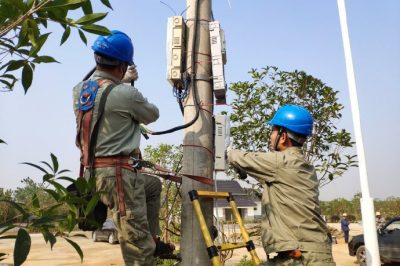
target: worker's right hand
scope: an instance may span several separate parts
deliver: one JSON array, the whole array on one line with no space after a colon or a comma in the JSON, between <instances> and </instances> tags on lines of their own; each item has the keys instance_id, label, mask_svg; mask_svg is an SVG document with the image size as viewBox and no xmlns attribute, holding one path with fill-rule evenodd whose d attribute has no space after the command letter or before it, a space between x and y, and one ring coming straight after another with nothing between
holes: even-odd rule
<instances>
[{"instance_id":1,"label":"worker's right hand","mask_svg":"<svg viewBox=\"0 0 400 266\"><path fill-rule=\"evenodd\" d=\"M131 65L129 66L128 66L127 70L124 76L121 81L123 83L132 83L130 82L135 81L139 78L137 68L136 70L136 65Z\"/></svg>"}]
</instances>

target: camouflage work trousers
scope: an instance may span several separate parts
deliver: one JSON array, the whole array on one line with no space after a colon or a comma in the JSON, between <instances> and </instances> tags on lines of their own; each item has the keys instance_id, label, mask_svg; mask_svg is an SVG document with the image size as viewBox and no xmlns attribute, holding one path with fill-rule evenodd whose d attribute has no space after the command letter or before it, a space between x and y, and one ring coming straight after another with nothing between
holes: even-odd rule
<instances>
[{"instance_id":1,"label":"camouflage work trousers","mask_svg":"<svg viewBox=\"0 0 400 266\"><path fill-rule=\"evenodd\" d=\"M140 266L155 265L157 259L153 256L155 249L155 244L153 236L159 232L159 214L160 202L161 182L157 177L145 175L132 171L126 169L122 169L122 178L125 202L126 216L121 217L119 211L117 191L117 186L114 167L107 167L103 168L97 168L95 171L97 191L103 192L100 199L111 211L112 216L118 232L118 237L123 257L126 266Z\"/></svg>"}]
</instances>

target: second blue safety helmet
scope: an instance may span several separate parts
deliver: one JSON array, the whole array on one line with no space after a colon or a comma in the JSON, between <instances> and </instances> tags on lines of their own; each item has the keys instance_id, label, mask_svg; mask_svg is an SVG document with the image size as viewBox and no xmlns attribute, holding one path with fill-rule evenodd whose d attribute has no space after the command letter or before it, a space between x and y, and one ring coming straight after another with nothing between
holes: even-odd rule
<instances>
[{"instance_id":1,"label":"second blue safety helmet","mask_svg":"<svg viewBox=\"0 0 400 266\"><path fill-rule=\"evenodd\" d=\"M117 60L128 63L130 65L134 65L133 59L134 53L134 49L133 44L129 36L122 32L117 30L112 30L111 35L105 36L99 36L95 41L91 48L92 48L95 53L109 57L109 58Z\"/></svg>"},{"instance_id":2,"label":"second blue safety helmet","mask_svg":"<svg viewBox=\"0 0 400 266\"><path fill-rule=\"evenodd\" d=\"M312 116L308 110L301 106L292 104L288 104L279 108L272 119L265 123L272 125L282 127L294 133L302 135L307 137L312 134L313 124L313 120Z\"/></svg>"}]
</instances>

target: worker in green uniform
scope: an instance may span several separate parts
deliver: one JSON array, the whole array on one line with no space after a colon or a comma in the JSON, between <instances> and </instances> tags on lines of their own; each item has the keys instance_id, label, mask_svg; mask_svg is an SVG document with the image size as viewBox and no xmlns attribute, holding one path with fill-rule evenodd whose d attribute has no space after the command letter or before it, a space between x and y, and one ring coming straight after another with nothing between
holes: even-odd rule
<instances>
[{"instance_id":1,"label":"worker in green uniform","mask_svg":"<svg viewBox=\"0 0 400 266\"><path fill-rule=\"evenodd\" d=\"M267 255L274 253L278 254L267 261L267 265L300 265L327 266L336 265L332 257L331 240L326 224L320 214L318 182L314 167L304 159L302 147L306 140L312 133L313 119L309 111L300 106L287 104L279 108L271 121L266 123L272 125L272 131L270 137L270 152L245 152L237 150L228 150L228 160L233 167L246 172L251 176L257 179L263 186L262 206L263 210L263 218L261 227L263 247Z\"/></svg>"},{"instance_id":2,"label":"worker in green uniform","mask_svg":"<svg viewBox=\"0 0 400 266\"><path fill-rule=\"evenodd\" d=\"M139 148L141 135L139 123L148 124L157 120L159 116L158 108L152 104L134 87L121 82L128 68L131 72L135 72L133 60L133 45L131 40L125 33L113 30L111 35L98 37L92 46L96 63L96 69L90 79L98 84L92 115L92 121L96 121L98 113L100 98L106 87L113 86L107 98L97 135L93 165L97 191L101 191L100 199L111 211L113 219L118 231L118 236L125 265L155 265L156 260L154 256L156 244L149 226L150 222L153 231L157 231L158 223L159 196L161 191L161 182L156 178L148 179L132 167L132 156L136 155ZM79 115L79 105L82 100L82 93L85 81L76 85L73 90L74 111L77 117L77 144L81 149L82 155L81 162L85 168L84 177L89 178L88 164L86 159L88 143L85 143L85 121ZM93 122L88 126L89 135L93 133ZM149 216L153 217L151 222L147 221ZM148 205L153 206L148 210Z\"/></svg>"}]
</instances>

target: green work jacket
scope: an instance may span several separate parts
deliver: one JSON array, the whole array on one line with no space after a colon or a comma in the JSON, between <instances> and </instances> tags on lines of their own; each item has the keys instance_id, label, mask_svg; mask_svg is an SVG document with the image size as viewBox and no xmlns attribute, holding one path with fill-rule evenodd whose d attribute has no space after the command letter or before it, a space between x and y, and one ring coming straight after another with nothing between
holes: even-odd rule
<instances>
[{"instance_id":1,"label":"green work jacket","mask_svg":"<svg viewBox=\"0 0 400 266\"><path fill-rule=\"evenodd\" d=\"M103 71L96 70L91 79L93 80L108 79L113 81L116 86L111 91L107 98L106 104L104 110L103 117L103 121L100 125L98 135L95 156L97 157L121 155L131 155L140 145L141 134L139 124L148 124L157 120L159 116L158 108L153 104L149 103L145 97L135 88L129 85L123 84L113 76ZM79 113L78 106L79 98L83 82L81 82L73 88L73 106L76 117ZM99 89L95 100L95 104L92 121L92 129L97 118L99 102L102 94L107 85L102 85Z\"/></svg>"},{"instance_id":2,"label":"green work jacket","mask_svg":"<svg viewBox=\"0 0 400 266\"><path fill-rule=\"evenodd\" d=\"M263 186L262 209L263 207L262 234L262 240L264 248L267 254L275 252L298 249L305 251L316 252L331 252L331 241L328 235L327 226L320 214L318 182L314 167L305 161L301 148L295 147L290 147L281 152L270 152L266 153L256 152L245 152L233 150L228 153L228 159L233 166L239 166L245 170L249 175L257 179Z\"/></svg>"}]
</instances>

